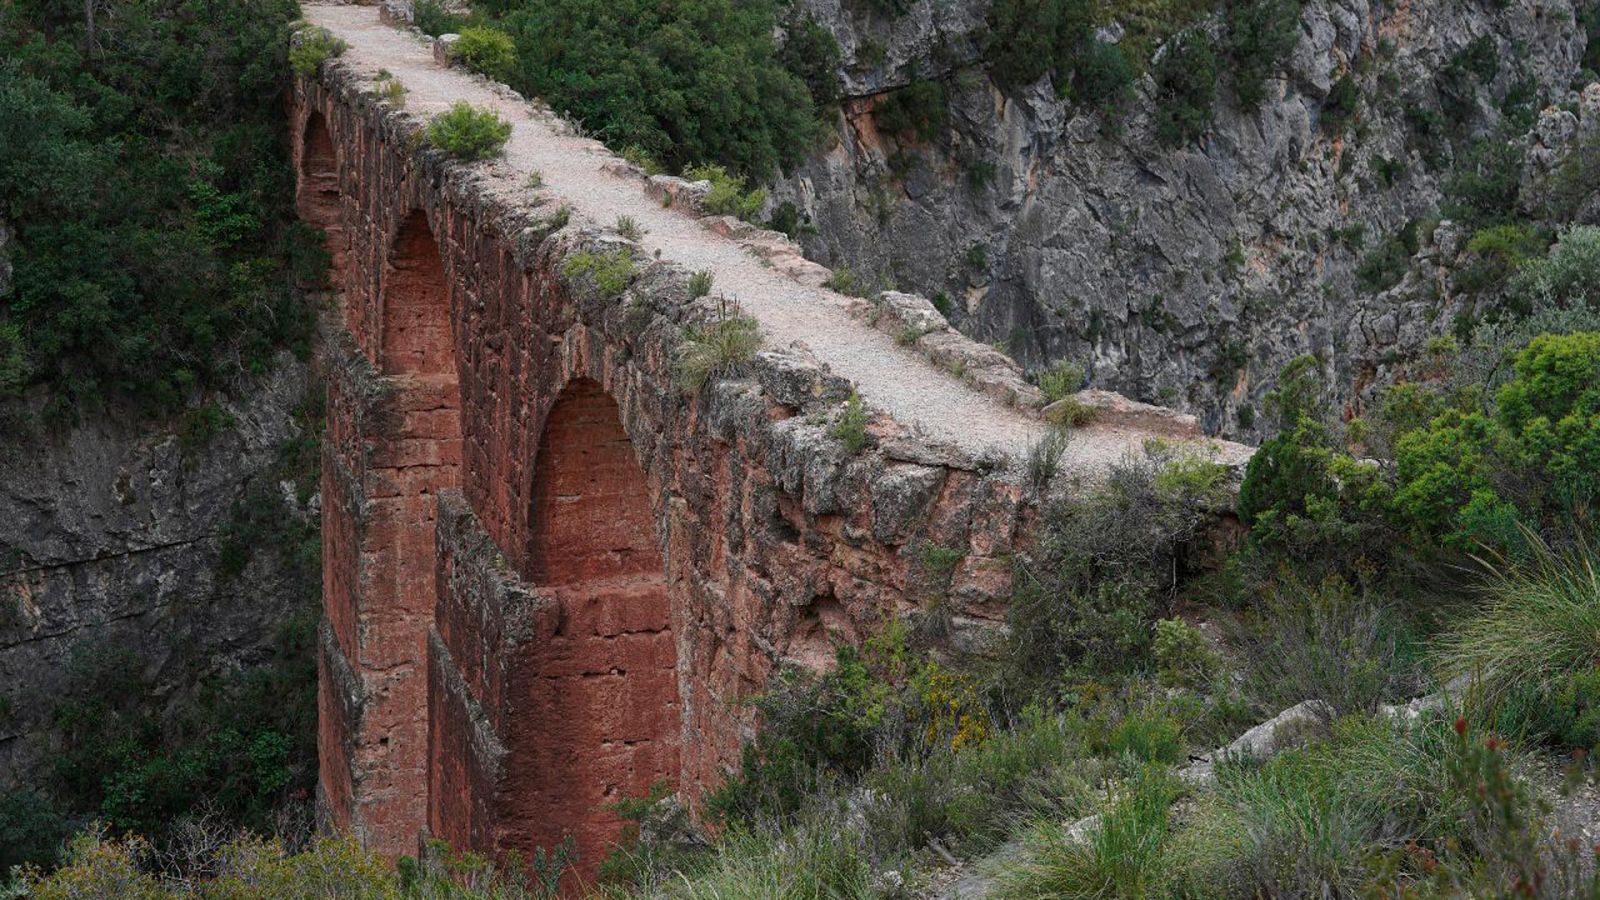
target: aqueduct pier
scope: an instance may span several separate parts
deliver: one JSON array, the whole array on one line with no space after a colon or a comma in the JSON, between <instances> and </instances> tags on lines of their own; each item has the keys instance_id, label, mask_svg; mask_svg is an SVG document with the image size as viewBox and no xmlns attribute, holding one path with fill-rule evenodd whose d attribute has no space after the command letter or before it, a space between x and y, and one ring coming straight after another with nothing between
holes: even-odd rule
<instances>
[{"instance_id":1,"label":"aqueduct pier","mask_svg":"<svg viewBox=\"0 0 1600 900\"><path fill-rule=\"evenodd\" d=\"M754 724L746 699L782 664L826 665L836 641L856 642L893 616L940 616L953 642L1003 618L1014 550L1025 543L1033 505L997 448L929 437L925 423L883 413L896 389L817 346L775 345L787 306L756 315L770 341L741 375L686 392L674 379L673 360L686 329L717 314L718 296L693 298L673 240L688 235L727 255L714 276L755 296L803 286L807 264L761 262L729 223L664 208L622 164L537 111L507 114L517 126L502 162L457 164L416 140L424 121L456 97L520 104L503 89L435 63L421 36L379 24L374 8L308 5L308 19L337 33L351 48L296 85L292 115L301 217L326 232L339 313L324 350L329 402L322 491L325 619L319 646L319 804L327 821L388 854L415 853L423 834L483 852L530 851L575 838L583 871L594 868L621 827L611 804L663 784L694 798L721 778ZM895 354L974 412L1037 434L1038 419L862 322L856 326L874 354ZM621 295L609 294L564 260L629 247L638 261ZM869 447L853 454L831 431L853 390L874 410ZM1158 418L1097 425L1078 446L1102 453L1138 444ZM650 232L632 243L595 227L615 204L632 202ZM413 88L405 107L378 98L379 69ZM538 158L556 137L581 147L581 159ZM833 295L810 314L842 315L850 301ZM546 186L527 187L536 162ZM931 556L960 561L930 568Z\"/></svg>"}]
</instances>

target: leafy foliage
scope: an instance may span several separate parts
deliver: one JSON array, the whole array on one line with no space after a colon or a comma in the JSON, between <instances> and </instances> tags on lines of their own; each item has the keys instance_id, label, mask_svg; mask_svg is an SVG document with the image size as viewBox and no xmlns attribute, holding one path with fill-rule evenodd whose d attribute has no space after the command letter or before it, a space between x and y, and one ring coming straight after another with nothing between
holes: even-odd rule
<instances>
[{"instance_id":1,"label":"leafy foliage","mask_svg":"<svg viewBox=\"0 0 1600 900\"><path fill-rule=\"evenodd\" d=\"M711 189L702 201L705 211L714 215L731 215L747 221L753 221L766 201L768 195L764 188L746 188L746 178L731 173L721 165L709 165L690 166L683 174L691 180L703 180L711 182Z\"/></svg>"},{"instance_id":2,"label":"leafy foliage","mask_svg":"<svg viewBox=\"0 0 1600 900\"><path fill-rule=\"evenodd\" d=\"M317 74L321 66L327 59L340 55L347 46L324 28L311 28L303 31L289 53L289 62L296 75L303 77L311 77Z\"/></svg>"},{"instance_id":3,"label":"leafy foliage","mask_svg":"<svg viewBox=\"0 0 1600 900\"><path fill-rule=\"evenodd\" d=\"M671 4L634 0L598 4L583 0L560 0L538 4L493 0L478 5L515 42L517 62L507 81L524 94L542 97L558 110L577 119L615 148L635 144L673 169L706 161L722 165L733 172L761 179L798 162L815 134L813 101L804 81L783 67L774 40L777 7L773 1L697 0Z\"/></svg>"},{"instance_id":4,"label":"leafy foliage","mask_svg":"<svg viewBox=\"0 0 1600 900\"><path fill-rule=\"evenodd\" d=\"M1401 436L1396 453L1398 484L1394 499L1397 514L1418 533L1437 538L1449 546L1468 551L1483 543L1503 548L1521 544L1517 528L1524 523L1544 529L1561 530L1572 520L1580 533L1588 529L1587 517L1600 492L1600 352L1600 332L1536 337L1516 358L1515 377L1499 391L1495 413L1447 408L1424 427Z\"/></svg>"},{"instance_id":5,"label":"leafy foliage","mask_svg":"<svg viewBox=\"0 0 1600 900\"><path fill-rule=\"evenodd\" d=\"M458 39L451 47L452 57L459 60L470 70L487 76L492 79L504 80L516 67L516 49L510 36L494 28L485 26L472 26L461 29Z\"/></svg>"},{"instance_id":6,"label":"leafy foliage","mask_svg":"<svg viewBox=\"0 0 1600 900\"><path fill-rule=\"evenodd\" d=\"M1235 0L1228 9L1225 45L1234 77L1234 89L1241 105L1246 111L1258 108L1266 96L1266 81L1283 63L1300 41L1300 0Z\"/></svg>"},{"instance_id":7,"label":"leafy foliage","mask_svg":"<svg viewBox=\"0 0 1600 900\"><path fill-rule=\"evenodd\" d=\"M1203 30L1192 30L1181 35L1170 43L1151 71L1157 89L1155 121L1157 138L1168 147L1193 142L1209 129L1213 121L1218 65L1211 38Z\"/></svg>"},{"instance_id":8,"label":"leafy foliage","mask_svg":"<svg viewBox=\"0 0 1600 900\"><path fill-rule=\"evenodd\" d=\"M294 292L295 270L314 271L317 242L298 238L305 228L294 224L281 99L289 77L287 26L298 12L292 0L258 0L221 4L197 0L132 0L96 20L91 38L81 5L19 0L0 8L0 216L16 230L13 286L0 336L0 390L11 394L31 384L48 385L63 413L116 396L164 413L189 402L197 390L221 386L266 369L278 347L306 348L312 332L311 310Z\"/></svg>"},{"instance_id":9,"label":"leafy foliage","mask_svg":"<svg viewBox=\"0 0 1600 900\"><path fill-rule=\"evenodd\" d=\"M476 161L494 158L500 154L512 131L511 125L503 120L491 109L475 107L465 101L457 101L449 110L434 117L427 129L427 139L430 144L457 158L469 161Z\"/></svg>"}]
</instances>

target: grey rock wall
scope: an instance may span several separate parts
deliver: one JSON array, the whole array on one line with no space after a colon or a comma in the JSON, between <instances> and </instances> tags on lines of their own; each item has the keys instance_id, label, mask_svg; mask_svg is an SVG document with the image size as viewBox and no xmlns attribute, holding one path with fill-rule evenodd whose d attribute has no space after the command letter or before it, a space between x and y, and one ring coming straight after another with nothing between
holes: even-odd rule
<instances>
[{"instance_id":1,"label":"grey rock wall","mask_svg":"<svg viewBox=\"0 0 1600 900\"><path fill-rule=\"evenodd\" d=\"M220 403L234 421L202 444L180 438L178 424L126 421L110 413L90 415L73 428L0 436L0 698L0 793L20 785L43 787L56 743L51 718L77 657L126 648L142 660L143 671L125 673L129 679L147 678L159 703L174 704L227 670L249 665L268 651L279 624L317 599L284 573L272 553L257 552L237 578L218 577L218 539L233 506L258 479L268 477L283 445L301 433L293 411L307 396L308 369L285 353L275 371ZM291 485L269 485L263 495L281 503L271 514L316 520L316 498L302 502Z\"/></svg>"},{"instance_id":2,"label":"grey rock wall","mask_svg":"<svg viewBox=\"0 0 1600 900\"><path fill-rule=\"evenodd\" d=\"M1435 77L1451 56L1486 34L1499 52L1498 72L1478 90L1478 111L1461 144L1500 125L1504 98L1526 84L1544 102L1569 102L1585 42L1571 0L1516 0L1501 7L1485 0L1306 0L1299 44L1257 112L1242 112L1222 81L1214 127L1195 145L1166 149L1154 140L1152 81L1142 79L1137 103L1118 134L1106 136L1096 115L1057 99L1048 78L1024 92L1003 93L976 67L987 0L918 0L903 16L887 17L833 0L801 0L800 7L835 34L844 52L845 100L834 145L779 182L772 202L794 202L812 226L800 237L810 258L878 278L886 286L949 297L953 322L975 339L1001 344L1031 370L1062 358L1085 364L1093 385L1196 413L1209 430L1250 438L1260 429L1246 426L1284 362L1309 351L1325 358L1337 401L1355 398L1383 359L1402 350L1399 334L1449 329L1449 316L1379 325L1404 312L1358 289L1353 273L1363 253L1412 220L1435 214L1450 150L1431 150L1407 120L1406 107L1439 110ZM907 83L912 74L947 76L952 127L932 143L877 133L870 110L885 90ZM1320 123L1330 87L1352 70L1362 94L1357 124L1340 135ZM977 187L966 177L975 161L994 165L993 181ZM1364 248L1345 231L1360 225Z\"/></svg>"}]
</instances>

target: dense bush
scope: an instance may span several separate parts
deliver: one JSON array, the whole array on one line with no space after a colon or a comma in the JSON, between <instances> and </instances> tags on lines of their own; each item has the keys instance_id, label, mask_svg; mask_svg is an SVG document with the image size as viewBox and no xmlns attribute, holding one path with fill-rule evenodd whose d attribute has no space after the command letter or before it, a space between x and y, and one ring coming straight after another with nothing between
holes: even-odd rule
<instances>
[{"instance_id":1,"label":"dense bush","mask_svg":"<svg viewBox=\"0 0 1600 900\"><path fill-rule=\"evenodd\" d=\"M768 193L763 187L747 188L747 178L730 173L721 165L697 165L685 169L684 176L692 180L702 180L710 182L711 188L701 202L705 212L714 215L731 215L747 221L754 221L767 199Z\"/></svg>"},{"instance_id":2,"label":"dense bush","mask_svg":"<svg viewBox=\"0 0 1600 900\"><path fill-rule=\"evenodd\" d=\"M815 103L823 108L839 101L841 87L837 70L841 61L841 50L834 35L813 17L808 15L794 18L785 25L785 37L779 52L779 60L784 67L803 81Z\"/></svg>"},{"instance_id":3,"label":"dense bush","mask_svg":"<svg viewBox=\"0 0 1600 900\"><path fill-rule=\"evenodd\" d=\"M1109 123L1115 123L1131 100L1136 71L1123 46L1102 41L1094 37L1095 7L1089 0L999 0L990 7L984 53L988 69L997 83L1008 88L1023 88L1052 73L1056 90L1060 95L1101 113Z\"/></svg>"},{"instance_id":4,"label":"dense bush","mask_svg":"<svg viewBox=\"0 0 1600 900\"><path fill-rule=\"evenodd\" d=\"M1156 62L1151 72L1156 88L1155 126L1158 139L1169 147L1193 142L1209 129L1213 121L1218 65L1211 37L1205 31L1196 29L1182 34L1167 45L1163 54Z\"/></svg>"},{"instance_id":5,"label":"dense bush","mask_svg":"<svg viewBox=\"0 0 1600 900\"><path fill-rule=\"evenodd\" d=\"M930 141L942 134L948 119L948 94L940 81L922 79L892 92L874 108L874 118L880 130L889 135L912 135L924 141Z\"/></svg>"},{"instance_id":6,"label":"dense bush","mask_svg":"<svg viewBox=\"0 0 1600 900\"><path fill-rule=\"evenodd\" d=\"M503 120L491 109L475 107L465 101L457 101L449 110L434 117L427 129L427 139L430 144L457 158L470 161L490 159L499 156L512 131L511 125Z\"/></svg>"},{"instance_id":7,"label":"dense bush","mask_svg":"<svg viewBox=\"0 0 1600 900\"><path fill-rule=\"evenodd\" d=\"M694 0L673 4L634 0L606 3L566 0L534 4L495 0L478 5L515 41L517 62L507 81L521 92L541 97L616 148L635 145L673 169L702 162L718 163L737 173L761 180L801 160L816 132L812 99L801 79L782 66L775 41L776 7L773 1Z\"/></svg>"},{"instance_id":8,"label":"dense bush","mask_svg":"<svg viewBox=\"0 0 1600 900\"><path fill-rule=\"evenodd\" d=\"M33 383L50 386L62 411L115 396L166 412L190 401L198 389L217 387L265 369L279 347L305 348L311 336L312 312L293 290L295 268L313 271L318 242L296 239L282 102L289 75L287 25L298 12L292 0L247 0L227 5L191 0L132 0L96 20L94 40L88 40L82 5L20 0L0 9L0 216L15 229L13 286L0 327L0 391L11 394Z\"/></svg>"},{"instance_id":9,"label":"dense bush","mask_svg":"<svg viewBox=\"0 0 1600 900\"><path fill-rule=\"evenodd\" d=\"M450 48L451 55L472 71L485 75L492 79L503 80L511 74L516 64L516 49L510 37L501 31L484 25L461 28L458 39Z\"/></svg>"},{"instance_id":10,"label":"dense bush","mask_svg":"<svg viewBox=\"0 0 1600 900\"><path fill-rule=\"evenodd\" d=\"M1157 448L1116 463L1104 487L1091 495L1065 498L1047 507L1037 556L1020 571L1009 612L1011 665L1022 681L1056 685L1066 672L1094 673L1124 670L1143 661L1156 620L1166 614L1185 547L1205 520L1205 508L1220 498L1221 469L1208 461Z\"/></svg>"},{"instance_id":11,"label":"dense bush","mask_svg":"<svg viewBox=\"0 0 1600 900\"><path fill-rule=\"evenodd\" d=\"M1266 97L1266 81L1278 70L1300 40L1300 0L1233 0L1226 9L1227 30L1224 44L1234 79L1234 89L1242 109L1255 110Z\"/></svg>"},{"instance_id":12,"label":"dense bush","mask_svg":"<svg viewBox=\"0 0 1600 900\"><path fill-rule=\"evenodd\" d=\"M1524 312L1533 312L1579 308L1600 308L1600 226L1578 226L1564 233L1543 259L1532 260L1519 268L1508 284L1509 294Z\"/></svg>"},{"instance_id":13,"label":"dense bush","mask_svg":"<svg viewBox=\"0 0 1600 900\"><path fill-rule=\"evenodd\" d=\"M1484 139L1477 142L1459 159L1442 186L1444 196L1441 211L1443 215L1473 229L1510 223L1519 218L1518 201L1523 171L1523 152L1520 142L1497 139Z\"/></svg>"},{"instance_id":14,"label":"dense bush","mask_svg":"<svg viewBox=\"0 0 1600 900\"><path fill-rule=\"evenodd\" d=\"M1518 528L1527 524L1546 534L1585 533L1591 526L1588 516L1600 493L1600 332L1536 337L1516 358L1514 378L1499 391L1494 413L1448 408L1427 425L1400 437L1396 455L1398 484L1394 498L1396 514L1418 534L1465 551L1484 544L1505 549L1522 543Z\"/></svg>"}]
</instances>

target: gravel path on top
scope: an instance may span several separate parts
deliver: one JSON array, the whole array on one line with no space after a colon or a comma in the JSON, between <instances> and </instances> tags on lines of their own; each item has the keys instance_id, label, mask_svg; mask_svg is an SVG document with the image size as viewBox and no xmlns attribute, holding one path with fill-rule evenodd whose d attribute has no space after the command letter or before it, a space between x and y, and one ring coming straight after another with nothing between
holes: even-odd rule
<instances>
[{"instance_id":1,"label":"gravel path on top","mask_svg":"<svg viewBox=\"0 0 1600 900\"><path fill-rule=\"evenodd\" d=\"M514 127L503 159L485 164L492 193L526 198L528 175L536 171L543 177L544 194L569 205L576 219L608 228L622 215L630 216L646 231L641 242L646 252L694 271L708 270L714 274L714 292L729 297L759 322L769 346L784 348L800 343L836 373L854 382L865 404L934 440L977 453L1023 454L1046 428L1041 422L974 390L930 361L848 314L849 298L824 289L810 288L766 267L740 244L706 230L697 219L661 205L644 194L638 183L603 170L611 156L598 142L570 134L567 126L544 108L508 98L478 76L434 63L430 45L413 32L381 23L375 6L306 4L306 20L329 30L349 45L340 61L369 76L384 68L408 88L406 110L426 120L458 100L493 108ZM1064 471L1098 471L1141 444L1148 435L1138 430L1092 425L1077 431L1062 461Z\"/></svg>"}]
</instances>

